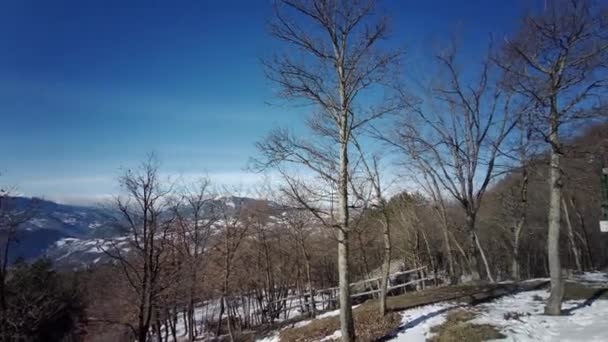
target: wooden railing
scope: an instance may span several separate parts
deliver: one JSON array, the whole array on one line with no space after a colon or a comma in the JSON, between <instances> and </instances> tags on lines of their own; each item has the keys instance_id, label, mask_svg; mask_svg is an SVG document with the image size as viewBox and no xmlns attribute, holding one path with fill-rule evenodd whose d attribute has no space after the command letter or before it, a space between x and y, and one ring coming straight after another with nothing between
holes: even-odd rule
<instances>
[{"instance_id":1,"label":"wooden railing","mask_svg":"<svg viewBox=\"0 0 608 342\"><path fill-rule=\"evenodd\" d=\"M279 313L301 307L306 307L310 305L311 301L306 299L312 295L316 296L321 295L320 300L315 299L316 305L321 304L324 309L329 309L333 305L339 291L339 287L331 287L312 291L286 297L276 301L270 302L269 305L279 303L285 303L286 305L275 313ZM420 284L423 289L426 281L435 279L427 275L427 265L413 269L389 274L389 285L387 290L391 291L413 285ZM351 283L350 286L352 287L369 283L374 284L375 288L363 292L359 292L351 294L351 298L355 298L378 293L381 291L380 286L381 277L375 277ZM392 284L391 279L398 279L399 276L413 273L420 272L420 277L400 284Z\"/></svg>"}]
</instances>

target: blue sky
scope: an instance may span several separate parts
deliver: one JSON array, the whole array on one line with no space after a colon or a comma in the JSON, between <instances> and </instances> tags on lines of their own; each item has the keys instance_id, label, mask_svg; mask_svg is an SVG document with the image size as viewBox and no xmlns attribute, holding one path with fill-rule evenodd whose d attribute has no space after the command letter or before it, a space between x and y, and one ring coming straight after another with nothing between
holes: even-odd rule
<instances>
[{"instance_id":1,"label":"blue sky","mask_svg":"<svg viewBox=\"0 0 608 342\"><path fill-rule=\"evenodd\" d=\"M259 60L279 47L266 32L266 23L271 14L270 0L128 1L38 1L14 0L3 2L0 14L0 158L1 184L15 184L22 193L68 202L90 200L116 192L116 178L121 168L135 165L150 152L157 153L167 174L192 176L207 174L218 183L248 185L258 177L243 171L249 157L255 154L254 142L276 125L298 127L305 109L276 104L271 85L265 80ZM430 0L424 1L384 0L381 7L392 16L392 44L406 46L411 73L424 73L424 60L428 58L428 51L458 31L467 55L476 59L486 46L489 32L503 33L512 30L528 2L522 1L464 1Z\"/></svg>"}]
</instances>

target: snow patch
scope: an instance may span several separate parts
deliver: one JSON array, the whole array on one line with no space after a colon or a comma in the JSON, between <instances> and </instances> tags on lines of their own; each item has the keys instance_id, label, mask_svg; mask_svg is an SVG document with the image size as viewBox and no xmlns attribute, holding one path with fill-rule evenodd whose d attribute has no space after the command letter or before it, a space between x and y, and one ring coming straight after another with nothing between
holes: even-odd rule
<instances>
[{"instance_id":1,"label":"snow patch","mask_svg":"<svg viewBox=\"0 0 608 342\"><path fill-rule=\"evenodd\" d=\"M401 324L396 337L391 341L408 342L425 342L432 334L430 331L431 327L441 324L445 321L445 317L448 312L453 309L462 306L462 304L447 302L427 305L404 311L402 318Z\"/></svg>"}]
</instances>

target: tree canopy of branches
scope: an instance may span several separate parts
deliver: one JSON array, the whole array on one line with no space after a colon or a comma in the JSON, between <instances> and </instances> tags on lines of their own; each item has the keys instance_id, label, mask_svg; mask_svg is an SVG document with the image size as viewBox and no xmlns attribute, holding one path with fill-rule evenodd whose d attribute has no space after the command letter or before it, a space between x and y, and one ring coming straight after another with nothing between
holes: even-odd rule
<instances>
[{"instance_id":1,"label":"tree canopy of branches","mask_svg":"<svg viewBox=\"0 0 608 342\"><path fill-rule=\"evenodd\" d=\"M352 177L352 166L349 162L349 147L358 131L370 122L381 117L395 109L393 101L384 101L378 106L364 105L359 99L366 92L372 91L389 80L389 72L398 60L401 51L381 51L378 43L386 37L387 25L385 19L375 16L375 1L324 1L282 0L275 3L275 18L270 26L271 34L290 48L290 53L277 56L264 62L269 79L279 86L279 94L286 99L312 105L316 113L307 121L317 140L312 141L296 138L286 130L275 130L258 147L262 155L257 164L260 169L277 167L285 177L288 191L323 222L338 231L338 257L340 288L340 315L343 341L354 341L354 334L349 283L349 209L352 205L349 193L349 182ZM287 174L286 164L304 165L315 175L316 182L325 184L322 192L307 186L301 180ZM337 197L336 216L327 211L328 203Z\"/></svg>"},{"instance_id":2,"label":"tree canopy of branches","mask_svg":"<svg viewBox=\"0 0 608 342\"><path fill-rule=\"evenodd\" d=\"M125 192L123 197L116 197L116 207L121 214L129 235L125 237L127 248L116 240L112 240L109 247L101 246L106 254L113 259L128 282L133 293L137 314L137 321L136 326L126 321L139 341L143 342L147 340L152 319L156 312L160 295L171 285L171 277L170 272L176 272L175 267L167 268L163 266L171 261L165 254L170 247L168 238L173 220L173 215L168 216L170 201L171 188L166 188L159 178L157 159L152 155L135 170L127 170L120 179L120 183Z\"/></svg>"},{"instance_id":3,"label":"tree canopy of branches","mask_svg":"<svg viewBox=\"0 0 608 342\"><path fill-rule=\"evenodd\" d=\"M559 240L561 220L561 207L563 182L560 158L563 153L560 132L576 121L597 117L605 108L606 91L608 84L608 23L605 16L605 8L595 8L590 1L581 0L571 1L550 1L541 13L524 18L519 31L512 39L507 39L502 56L498 60L498 64L507 72L506 83L511 89L529 100L533 107L534 116L531 124L536 134L549 144L551 153L549 173L550 201L548 217L549 224L548 249L551 278L551 295L545 308L546 314L557 315L561 313L561 303L563 295L563 282L561 278L561 266L559 258Z\"/></svg>"},{"instance_id":4,"label":"tree canopy of branches","mask_svg":"<svg viewBox=\"0 0 608 342\"><path fill-rule=\"evenodd\" d=\"M406 156L405 164L415 181L433 197L439 207L444 206L444 194L448 195L459 203L464 210L466 230L469 238L468 249L469 269L474 279L479 279L478 255L481 255L488 279L494 280L484 252L477 235L476 219L484 195L493 179L504 172L504 167L500 164L501 150L507 137L515 126L518 117L514 103L512 92L504 91L499 85L499 73L489 60L483 63L476 82L465 81L456 60L457 54L453 48L436 56L437 66L440 71L440 77L428 87L422 88L422 93L403 91L401 97L408 113L401 121L392 137L380 133L376 134ZM446 248L449 248L449 239L446 231L445 238Z\"/></svg>"}]
</instances>

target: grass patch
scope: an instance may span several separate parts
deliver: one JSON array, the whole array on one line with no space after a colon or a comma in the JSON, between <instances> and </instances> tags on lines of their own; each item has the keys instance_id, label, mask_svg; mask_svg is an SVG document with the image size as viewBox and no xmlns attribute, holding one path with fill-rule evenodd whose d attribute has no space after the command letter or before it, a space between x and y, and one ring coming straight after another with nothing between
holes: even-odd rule
<instances>
[{"instance_id":1,"label":"grass patch","mask_svg":"<svg viewBox=\"0 0 608 342\"><path fill-rule=\"evenodd\" d=\"M435 335L428 339L429 342L458 342L462 341L473 342L479 342L488 340L505 338L506 336L500 333L496 327L488 324L473 324L468 322L474 318L475 318L476 314L468 310L463 309L459 309L449 313L446 317L446 321L442 324L431 328L431 332L435 334Z\"/></svg>"}]
</instances>

